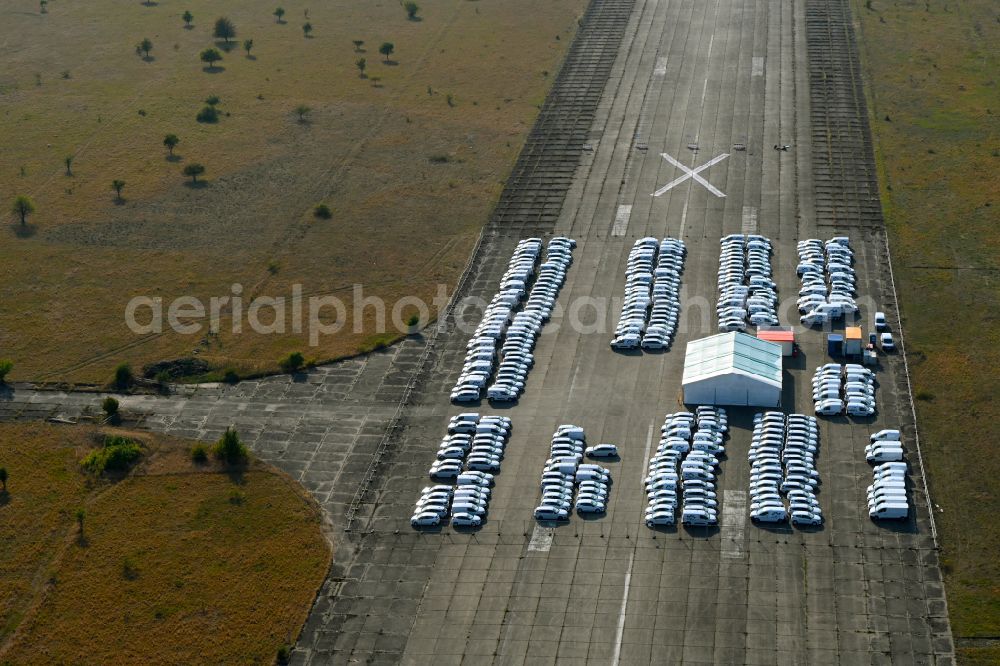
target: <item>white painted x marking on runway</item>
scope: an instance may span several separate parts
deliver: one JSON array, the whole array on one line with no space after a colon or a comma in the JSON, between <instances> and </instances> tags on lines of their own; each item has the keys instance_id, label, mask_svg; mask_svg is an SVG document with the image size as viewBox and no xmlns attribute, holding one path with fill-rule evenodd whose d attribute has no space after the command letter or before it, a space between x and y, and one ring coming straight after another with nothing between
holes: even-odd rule
<instances>
[{"instance_id":1,"label":"white painted x marking on runway","mask_svg":"<svg viewBox=\"0 0 1000 666\"><path fill-rule=\"evenodd\" d=\"M692 179L701 184L713 194L718 197L722 198L727 196L698 174L725 159L730 155L728 153L724 153L714 158L708 162L694 169L689 168L667 153L661 153L661 156L667 161L685 172L683 175L668 183L653 193L652 196L658 197L687 180Z\"/></svg>"}]
</instances>

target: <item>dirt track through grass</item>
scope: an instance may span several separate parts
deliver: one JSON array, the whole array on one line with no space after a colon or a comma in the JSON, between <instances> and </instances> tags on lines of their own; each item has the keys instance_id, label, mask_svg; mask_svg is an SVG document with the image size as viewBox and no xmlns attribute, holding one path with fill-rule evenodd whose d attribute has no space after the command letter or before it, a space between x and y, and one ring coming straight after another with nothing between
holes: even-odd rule
<instances>
[{"instance_id":1,"label":"dirt track through grass","mask_svg":"<svg viewBox=\"0 0 1000 666\"><path fill-rule=\"evenodd\" d=\"M372 5L338 0L305 10L289 6L284 25L273 20L274 3L213 0L194 9L193 29L185 30L177 3L141 4L98 0L84 5L53 0L43 16L35 2L1 8L0 55L8 66L0 76L0 142L5 147L0 189L7 208L14 193L31 194L39 208L23 229L12 219L2 227L4 260L0 265L0 351L16 361L13 379L40 378L103 382L120 361L134 364L197 354L215 364L249 372L274 369L278 358L297 348L320 360L353 353L375 333L370 311L359 334L354 332L351 284L390 303L408 294L430 302L438 284L455 281L518 153L586 4L583 0L444 1L423 7L420 21L410 21L395 2ZM305 334L235 334L225 320L219 336L164 334L139 343L125 325L123 311L130 297L228 296L234 283L243 284L246 295L290 296L295 283L308 294L346 293L346 329L310 350ZM237 43L214 73L204 71L197 54L213 44L211 23L224 14L237 26ZM195 116L210 94L220 97L218 124L196 123ZM206 165L205 185L193 188L179 172L192 161ZM148 62L134 53L134 45L147 36L155 44ZM332 207L332 220L314 219L312 207L323 200ZM161 143L167 132L181 137L172 159ZM376 49L384 40L396 44L388 65ZM116 203L111 180L125 179L124 201ZM244 37L255 40L251 58L238 46ZM354 61L364 56L368 78L360 78ZM301 122L293 109L302 103L312 109ZM315 28L307 40L300 27L307 19ZM64 156L73 155L72 175L65 175ZM364 39L363 52L355 52L352 39Z\"/></svg>"},{"instance_id":2,"label":"dirt track through grass","mask_svg":"<svg viewBox=\"0 0 1000 666\"><path fill-rule=\"evenodd\" d=\"M994 445L1000 436L1000 374L1000 338L995 317L1000 310L1000 125L1000 80L1000 15L990 0L900 2L853 2L862 29L859 34L876 145L880 179L910 357L924 455L939 532L952 626L961 658L968 663L1000 663L1000 647L976 647L975 637L1000 635L1000 530L995 518L1000 509L996 486L1000 468Z\"/></svg>"}]
</instances>

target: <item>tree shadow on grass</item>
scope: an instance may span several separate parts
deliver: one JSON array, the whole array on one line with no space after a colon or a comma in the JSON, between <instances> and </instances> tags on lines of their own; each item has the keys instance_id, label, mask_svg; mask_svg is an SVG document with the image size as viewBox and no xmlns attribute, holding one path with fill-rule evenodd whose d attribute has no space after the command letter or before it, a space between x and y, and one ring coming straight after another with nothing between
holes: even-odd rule
<instances>
[{"instance_id":1,"label":"tree shadow on grass","mask_svg":"<svg viewBox=\"0 0 1000 666\"><path fill-rule=\"evenodd\" d=\"M228 42L221 40L214 43L218 48L227 53L230 53L233 49L237 47L237 42Z\"/></svg>"},{"instance_id":2,"label":"tree shadow on grass","mask_svg":"<svg viewBox=\"0 0 1000 666\"><path fill-rule=\"evenodd\" d=\"M151 63L156 61L156 57L151 55L145 55L141 58L144 62L149 63Z\"/></svg>"},{"instance_id":3,"label":"tree shadow on grass","mask_svg":"<svg viewBox=\"0 0 1000 666\"><path fill-rule=\"evenodd\" d=\"M211 74L216 74L225 71L224 67L216 65L211 65L202 68L203 72Z\"/></svg>"},{"instance_id":4,"label":"tree shadow on grass","mask_svg":"<svg viewBox=\"0 0 1000 666\"><path fill-rule=\"evenodd\" d=\"M0 507L4 506L8 504L10 500L10 496L9 491L3 489L0 493Z\"/></svg>"},{"instance_id":5,"label":"tree shadow on grass","mask_svg":"<svg viewBox=\"0 0 1000 666\"><path fill-rule=\"evenodd\" d=\"M89 546L89 539L84 532L78 530L77 535L75 541L78 546L82 548L85 548Z\"/></svg>"},{"instance_id":6,"label":"tree shadow on grass","mask_svg":"<svg viewBox=\"0 0 1000 666\"><path fill-rule=\"evenodd\" d=\"M195 182L188 180L184 182L184 186L190 189L197 190L205 189L209 187L209 182L204 180L194 181Z\"/></svg>"},{"instance_id":7,"label":"tree shadow on grass","mask_svg":"<svg viewBox=\"0 0 1000 666\"><path fill-rule=\"evenodd\" d=\"M11 229L17 238L32 238L37 232L37 226L31 223L25 224L16 223L11 225Z\"/></svg>"},{"instance_id":8,"label":"tree shadow on grass","mask_svg":"<svg viewBox=\"0 0 1000 666\"><path fill-rule=\"evenodd\" d=\"M184 27L185 30L192 30L196 27L195 26L190 24L186 24Z\"/></svg>"},{"instance_id":9,"label":"tree shadow on grass","mask_svg":"<svg viewBox=\"0 0 1000 666\"><path fill-rule=\"evenodd\" d=\"M165 159L169 162L175 163L183 160L183 156L175 154L168 154Z\"/></svg>"},{"instance_id":10,"label":"tree shadow on grass","mask_svg":"<svg viewBox=\"0 0 1000 666\"><path fill-rule=\"evenodd\" d=\"M125 204L127 201L125 198L121 197L116 197L114 200L114 204L117 206L121 206Z\"/></svg>"},{"instance_id":11,"label":"tree shadow on grass","mask_svg":"<svg viewBox=\"0 0 1000 666\"><path fill-rule=\"evenodd\" d=\"M398 66L399 62L395 60L383 60L381 61L383 65L390 66Z\"/></svg>"},{"instance_id":12,"label":"tree shadow on grass","mask_svg":"<svg viewBox=\"0 0 1000 666\"><path fill-rule=\"evenodd\" d=\"M248 55L245 56L246 59L251 61L255 61L257 60L257 56L248 54Z\"/></svg>"}]
</instances>

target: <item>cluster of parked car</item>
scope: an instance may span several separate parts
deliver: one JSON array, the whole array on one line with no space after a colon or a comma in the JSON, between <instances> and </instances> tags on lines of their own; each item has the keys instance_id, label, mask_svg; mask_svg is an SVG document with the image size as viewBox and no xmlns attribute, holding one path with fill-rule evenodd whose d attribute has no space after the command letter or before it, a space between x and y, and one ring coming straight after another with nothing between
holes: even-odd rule
<instances>
[{"instance_id":1,"label":"cluster of parked car","mask_svg":"<svg viewBox=\"0 0 1000 666\"><path fill-rule=\"evenodd\" d=\"M487 398L496 401L514 401L523 393L527 375L533 363L533 352L537 338L544 324L550 317L559 293L565 281L567 272L572 262L572 251L576 244L575 240L564 237L553 237L548 243L545 257L539 268L538 273L522 311L516 314L506 331L501 351L501 360L494 380L487 390Z\"/></svg>"},{"instance_id":2,"label":"cluster of parked car","mask_svg":"<svg viewBox=\"0 0 1000 666\"><path fill-rule=\"evenodd\" d=\"M633 349L640 346L648 350L669 348L675 334L680 311L679 289L686 250L683 241L669 237L659 241L651 236L636 241L630 251L626 268L626 287L623 308L610 345L615 349Z\"/></svg>"},{"instance_id":3,"label":"cluster of parked car","mask_svg":"<svg viewBox=\"0 0 1000 666\"><path fill-rule=\"evenodd\" d=\"M526 294L542 248L542 239L530 238L519 241L509 262L498 291L484 311L483 316L467 346L465 363L450 397L454 402L470 402L478 399L492 376L501 340L506 328L513 318L515 311Z\"/></svg>"},{"instance_id":4,"label":"cluster of parked car","mask_svg":"<svg viewBox=\"0 0 1000 666\"><path fill-rule=\"evenodd\" d=\"M558 426L552 437L550 445L550 456L545 465L541 479L542 500L533 512L536 520L555 521L569 520L574 505L579 514L598 514L606 512L612 479L608 469L597 464L583 463L584 455L592 457L617 457L617 447L607 444L586 448L584 428L570 424Z\"/></svg>"},{"instance_id":5,"label":"cluster of parked car","mask_svg":"<svg viewBox=\"0 0 1000 666\"><path fill-rule=\"evenodd\" d=\"M679 412L666 415L656 452L650 460L645 481L648 504L644 516L646 525L650 527L676 525L676 508L681 505L681 523L688 525L713 525L717 523L718 504L715 488L715 470L719 462L717 456L724 452L723 440L728 429L727 415L724 409L702 406L697 408L696 413Z\"/></svg>"},{"instance_id":6,"label":"cluster of parked car","mask_svg":"<svg viewBox=\"0 0 1000 666\"><path fill-rule=\"evenodd\" d=\"M820 525L824 521L815 490L820 481L815 462L819 443L816 417L800 414L786 415L776 410L755 414L751 446L748 455L751 468L750 487L750 516L753 521L763 523L783 522L790 518L793 525ZM787 509L783 497L788 499Z\"/></svg>"},{"instance_id":7,"label":"cluster of parked car","mask_svg":"<svg viewBox=\"0 0 1000 666\"><path fill-rule=\"evenodd\" d=\"M425 487L417 501L411 524L415 527L434 526L446 521L450 512L452 524L458 526L479 526L485 521L494 474L498 472L512 425L511 419L505 416L483 415L469 411L450 418L447 434L440 443L436 459L428 474L436 481L455 480L459 486L440 485Z\"/></svg>"},{"instance_id":8,"label":"cluster of parked car","mask_svg":"<svg viewBox=\"0 0 1000 666\"><path fill-rule=\"evenodd\" d=\"M878 464L888 462L898 462L903 461L903 450L900 438L900 431L895 429L886 429L873 434L870 441L865 450L867 463Z\"/></svg>"},{"instance_id":9,"label":"cluster of parked car","mask_svg":"<svg viewBox=\"0 0 1000 666\"><path fill-rule=\"evenodd\" d=\"M736 331L746 331L747 321L754 326L773 326L779 324L777 313L777 287L772 278L772 268L770 259L772 248L768 238L758 235L731 234L721 239L718 281L719 298L717 308L719 332Z\"/></svg>"},{"instance_id":10,"label":"cluster of parked car","mask_svg":"<svg viewBox=\"0 0 1000 666\"><path fill-rule=\"evenodd\" d=\"M905 519L909 513L909 506L906 489L906 464L902 456L902 448L899 430L885 429L871 435L869 444L866 448L866 456L870 463L879 463L873 469L873 484L867 488L867 498L870 517L874 519Z\"/></svg>"},{"instance_id":11,"label":"cluster of parked car","mask_svg":"<svg viewBox=\"0 0 1000 666\"><path fill-rule=\"evenodd\" d=\"M859 310L855 300L856 293L856 275L853 267L854 257L847 237L836 237L824 242L818 239L800 240L797 246L799 258L797 272L803 282L799 292L798 309L801 314L800 323L807 326L825 325L848 314L855 315Z\"/></svg>"},{"instance_id":12,"label":"cluster of parked car","mask_svg":"<svg viewBox=\"0 0 1000 666\"><path fill-rule=\"evenodd\" d=\"M872 416L876 409L875 391L876 393L875 373L862 365L829 363L817 368L812 381L814 402L816 414L828 416L840 415L845 412L853 416Z\"/></svg>"},{"instance_id":13,"label":"cluster of parked car","mask_svg":"<svg viewBox=\"0 0 1000 666\"><path fill-rule=\"evenodd\" d=\"M877 519L905 519L909 513L909 505L906 490L906 462L881 463L873 468L873 484L868 487L867 496L870 518Z\"/></svg>"},{"instance_id":14,"label":"cluster of parked car","mask_svg":"<svg viewBox=\"0 0 1000 666\"><path fill-rule=\"evenodd\" d=\"M884 312L879 311L874 313L874 328L879 337L879 342L883 351L887 352L891 352L895 350L895 344L889 328L886 316ZM876 340L871 340L872 347Z\"/></svg>"}]
</instances>

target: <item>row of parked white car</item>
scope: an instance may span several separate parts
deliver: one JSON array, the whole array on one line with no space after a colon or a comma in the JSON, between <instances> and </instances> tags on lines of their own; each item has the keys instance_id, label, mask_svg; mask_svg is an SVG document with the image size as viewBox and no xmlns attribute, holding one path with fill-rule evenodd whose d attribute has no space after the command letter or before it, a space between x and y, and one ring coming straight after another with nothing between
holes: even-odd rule
<instances>
[{"instance_id":1,"label":"row of parked white car","mask_svg":"<svg viewBox=\"0 0 1000 666\"><path fill-rule=\"evenodd\" d=\"M807 239L799 242L797 246L799 261L797 271L802 283L797 304L801 315L800 323L807 326L821 326L849 314L853 316L859 311L856 301L856 274L853 267L854 256L847 237L836 237L825 242L818 239Z\"/></svg>"},{"instance_id":2,"label":"row of parked white car","mask_svg":"<svg viewBox=\"0 0 1000 666\"><path fill-rule=\"evenodd\" d=\"M724 452L724 438L728 428L727 415L724 409L702 406L697 408L696 413L679 412L666 415L656 452L650 460L644 482L647 495L647 506L644 517L647 527L676 525L676 508L681 505L681 523L693 526L716 525L718 518L718 502L715 485L715 473L719 463L718 456Z\"/></svg>"},{"instance_id":3,"label":"row of parked white car","mask_svg":"<svg viewBox=\"0 0 1000 666\"><path fill-rule=\"evenodd\" d=\"M487 396L490 400L506 402L516 400L523 392L528 373L534 362L533 353L536 342L543 326L550 317L572 261L572 251L576 244L575 240L564 237L553 237L548 243L545 257L522 311L517 313L506 332L501 350L501 360L494 380L487 390Z\"/></svg>"},{"instance_id":4,"label":"row of parked white car","mask_svg":"<svg viewBox=\"0 0 1000 666\"><path fill-rule=\"evenodd\" d=\"M450 512L453 526L479 526L485 521L488 508L490 488L500 467L512 425L511 418L504 416L486 415L481 417L478 413L469 412L456 415L449 421L447 434L440 443L435 461L430 468L429 475L435 481L455 480L459 487L455 489L444 484L424 488L417 501L411 523L415 527L436 526L447 520Z\"/></svg>"},{"instance_id":5,"label":"row of parked white car","mask_svg":"<svg viewBox=\"0 0 1000 666\"><path fill-rule=\"evenodd\" d=\"M763 523L777 523L786 521L790 517L793 525L822 525L823 515L815 492L820 480L814 459L818 453L819 438L816 418L810 415L794 414L786 415L776 410L755 414L751 446L748 455L751 471L749 494L750 500L750 516L753 521ZM783 497L788 501L787 509Z\"/></svg>"},{"instance_id":6,"label":"row of parked white car","mask_svg":"<svg viewBox=\"0 0 1000 666\"><path fill-rule=\"evenodd\" d=\"M830 363L817 368L812 381L815 412L820 415L829 416L839 415L845 412L853 416L872 416L876 410L876 386L874 371L857 364L842 364Z\"/></svg>"},{"instance_id":7,"label":"row of parked white car","mask_svg":"<svg viewBox=\"0 0 1000 666\"><path fill-rule=\"evenodd\" d=\"M869 515L872 519L905 519L909 514L909 502L906 489L906 463L903 457L900 431L896 429L885 429L870 435L870 442L866 447L866 459L875 465L873 472L873 484L867 488L867 496Z\"/></svg>"},{"instance_id":8,"label":"row of parked white car","mask_svg":"<svg viewBox=\"0 0 1000 666\"><path fill-rule=\"evenodd\" d=\"M610 346L615 349L633 349L640 346L645 350L667 349L672 342L677 326L680 310L680 285L686 251L685 243L675 238L665 238L659 241L651 236L636 241L630 251L626 268L626 284L623 308Z\"/></svg>"},{"instance_id":9,"label":"row of parked white car","mask_svg":"<svg viewBox=\"0 0 1000 666\"><path fill-rule=\"evenodd\" d=\"M602 444L595 447L586 447L584 428L570 424L558 426L550 441L550 457L546 462L541 478L541 501L534 511L535 519L543 521L564 521L569 519L574 508L581 514L603 514L607 511L611 481L610 470L598 464L583 463L584 455L591 457L617 457L617 448L608 444Z\"/></svg>"},{"instance_id":10,"label":"row of parked white car","mask_svg":"<svg viewBox=\"0 0 1000 666\"><path fill-rule=\"evenodd\" d=\"M721 238L718 280L719 298L717 308L719 332L736 331L746 331L747 321L754 326L778 326L777 307L777 287L772 278L771 254L772 248L770 241L765 236L734 234Z\"/></svg>"},{"instance_id":11,"label":"row of parked white car","mask_svg":"<svg viewBox=\"0 0 1000 666\"><path fill-rule=\"evenodd\" d=\"M509 262L498 291L484 311L483 316L468 345L465 362L450 398L456 402L470 402L478 399L492 376L502 336L527 291L542 249L542 239L530 238L519 241Z\"/></svg>"}]
</instances>

